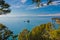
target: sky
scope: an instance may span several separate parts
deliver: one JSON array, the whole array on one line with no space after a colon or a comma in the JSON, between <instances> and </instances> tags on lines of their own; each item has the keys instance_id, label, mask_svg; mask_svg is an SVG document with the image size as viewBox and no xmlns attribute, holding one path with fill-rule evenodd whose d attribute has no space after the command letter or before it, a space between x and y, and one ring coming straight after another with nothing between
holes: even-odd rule
<instances>
[{"instance_id":1,"label":"sky","mask_svg":"<svg viewBox=\"0 0 60 40\"><path fill-rule=\"evenodd\" d=\"M11 13L8 13L10 14L0 16L1 17L7 16L6 17L9 15L10 17L13 16L11 17L22 16L60 16L60 2L59 4L60 0L54 0L52 5L48 5L48 6L45 5L47 1L48 0L44 0L40 1L46 6L40 7L36 7L36 3L32 4L32 0L5 0L7 4L8 3L10 5Z\"/></svg>"}]
</instances>

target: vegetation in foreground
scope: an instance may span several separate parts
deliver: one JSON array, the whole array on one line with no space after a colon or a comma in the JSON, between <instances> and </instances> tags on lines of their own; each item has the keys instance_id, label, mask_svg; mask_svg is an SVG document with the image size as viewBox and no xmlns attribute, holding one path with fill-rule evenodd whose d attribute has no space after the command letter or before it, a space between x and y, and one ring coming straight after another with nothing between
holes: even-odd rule
<instances>
[{"instance_id":1,"label":"vegetation in foreground","mask_svg":"<svg viewBox=\"0 0 60 40\"><path fill-rule=\"evenodd\" d=\"M60 40L60 27L57 29L55 29L54 25L51 23L48 23L44 24L39 25L41 26L36 26L36 27L31 30L33 31L30 31L26 29L23 30L18 36L18 40Z\"/></svg>"},{"instance_id":2,"label":"vegetation in foreground","mask_svg":"<svg viewBox=\"0 0 60 40\"><path fill-rule=\"evenodd\" d=\"M16 39L18 35L14 35L14 33L5 26L6 25L0 24L0 40L11 40L9 39L14 40Z\"/></svg>"},{"instance_id":3,"label":"vegetation in foreground","mask_svg":"<svg viewBox=\"0 0 60 40\"><path fill-rule=\"evenodd\" d=\"M56 40L60 40L60 27L57 29L55 29L55 26L51 23L45 23L47 24L42 24L38 26L37 26L30 31L26 29L25 29L21 32L19 33L21 34L15 35L14 34L14 33L5 26L6 25L0 24L0 40ZM18 38L19 39L17 39L17 38Z\"/></svg>"}]
</instances>

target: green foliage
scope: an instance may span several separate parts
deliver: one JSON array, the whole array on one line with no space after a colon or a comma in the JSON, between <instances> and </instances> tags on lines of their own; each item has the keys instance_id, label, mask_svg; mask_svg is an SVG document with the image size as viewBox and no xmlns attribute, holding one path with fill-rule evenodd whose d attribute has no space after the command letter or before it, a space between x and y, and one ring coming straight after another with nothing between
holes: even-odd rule
<instances>
[{"instance_id":1,"label":"green foliage","mask_svg":"<svg viewBox=\"0 0 60 40\"><path fill-rule=\"evenodd\" d=\"M0 0L0 15L10 13L10 11L11 11L9 7L11 6L4 1L5 0Z\"/></svg>"},{"instance_id":2,"label":"green foliage","mask_svg":"<svg viewBox=\"0 0 60 40\"><path fill-rule=\"evenodd\" d=\"M41 2L41 0L32 0L32 3L37 3L37 6L38 8Z\"/></svg>"},{"instance_id":3,"label":"green foliage","mask_svg":"<svg viewBox=\"0 0 60 40\"><path fill-rule=\"evenodd\" d=\"M16 39L17 37L17 35L13 35L15 34L5 26L6 25L0 24L0 40L7 40L11 37L12 37L12 40L13 40L13 38Z\"/></svg>"},{"instance_id":4,"label":"green foliage","mask_svg":"<svg viewBox=\"0 0 60 40\"><path fill-rule=\"evenodd\" d=\"M48 0L47 5L51 4L52 2L52 0Z\"/></svg>"},{"instance_id":5,"label":"green foliage","mask_svg":"<svg viewBox=\"0 0 60 40\"><path fill-rule=\"evenodd\" d=\"M37 5L36 4L37 7L44 6L42 2L42 0L32 0L32 3L36 3ZM53 0L47 0L47 3L45 4L49 5L52 4Z\"/></svg>"},{"instance_id":6,"label":"green foliage","mask_svg":"<svg viewBox=\"0 0 60 40\"><path fill-rule=\"evenodd\" d=\"M28 36L27 34L30 32L26 29L25 29L19 34L18 39L19 40L28 40L27 37L28 39L27 35Z\"/></svg>"},{"instance_id":7,"label":"green foliage","mask_svg":"<svg viewBox=\"0 0 60 40\"><path fill-rule=\"evenodd\" d=\"M29 31L26 29L23 30L18 36L18 40L59 40L60 38L60 28L56 29L55 30L52 24L53 23L48 22L50 23L42 24L39 26L37 26L30 31Z\"/></svg>"}]
</instances>

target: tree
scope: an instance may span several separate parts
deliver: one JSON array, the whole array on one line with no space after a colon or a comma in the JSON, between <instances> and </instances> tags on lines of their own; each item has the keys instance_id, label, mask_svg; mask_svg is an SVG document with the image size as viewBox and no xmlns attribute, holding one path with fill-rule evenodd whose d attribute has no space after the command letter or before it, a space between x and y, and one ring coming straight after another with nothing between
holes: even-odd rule
<instances>
[{"instance_id":1,"label":"tree","mask_svg":"<svg viewBox=\"0 0 60 40\"><path fill-rule=\"evenodd\" d=\"M12 40L16 40L18 36L19 35L12 35Z\"/></svg>"},{"instance_id":2,"label":"tree","mask_svg":"<svg viewBox=\"0 0 60 40\"><path fill-rule=\"evenodd\" d=\"M26 29L24 29L18 36L18 40L27 40L27 34L30 32Z\"/></svg>"},{"instance_id":3,"label":"tree","mask_svg":"<svg viewBox=\"0 0 60 40\"><path fill-rule=\"evenodd\" d=\"M53 24L49 22L49 23L38 25L40 26L37 26L30 31L28 33L28 30L26 29L21 32L18 36L18 40L60 40L60 28L56 29L54 29Z\"/></svg>"},{"instance_id":4,"label":"tree","mask_svg":"<svg viewBox=\"0 0 60 40\"><path fill-rule=\"evenodd\" d=\"M9 7L11 6L4 1L5 0L0 0L0 15L10 13L10 11L11 11Z\"/></svg>"},{"instance_id":5,"label":"tree","mask_svg":"<svg viewBox=\"0 0 60 40\"><path fill-rule=\"evenodd\" d=\"M37 7L44 6L44 4L40 1L42 0L32 0L32 2L37 4ZM45 4L49 5L52 4L53 0L47 0L47 3Z\"/></svg>"},{"instance_id":6,"label":"tree","mask_svg":"<svg viewBox=\"0 0 60 40\"><path fill-rule=\"evenodd\" d=\"M0 40L6 40L14 33L12 31L8 29L5 25L1 24L0 25Z\"/></svg>"},{"instance_id":7,"label":"tree","mask_svg":"<svg viewBox=\"0 0 60 40\"><path fill-rule=\"evenodd\" d=\"M51 28L52 24L50 23L46 23L48 24L41 24L40 26L36 26L36 27L32 29L33 30L29 32L26 30L25 32L25 30L21 32L18 36L19 36L19 39L17 40L41 40L39 39L43 40L47 40L45 39L49 40L49 32ZM26 33L26 34L25 35L25 33Z\"/></svg>"},{"instance_id":8,"label":"tree","mask_svg":"<svg viewBox=\"0 0 60 40\"><path fill-rule=\"evenodd\" d=\"M10 40L12 39L12 40L16 40L17 37L18 37L18 35L14 35L15 34L4 25L3 24L0 24L0 40L9 40L9 38L10 38ZM11 38L10 37L11 37Z\"/></svg>"},{"instance_id":9,"label":"tree","mask_svg":"<svg viewBox=\"0 0 60 40\"><path fill-rule=\"evenodd\" d=\"M53 1L52 0L48 0L47 5L52 4Z\"/></svg>"},{"instance_id":10,"label":"tree","mask_svg":"<svg viewBox=\"0 0 60 40\"><path fill-rule=\"evenodd\" d=\"M37 4L37 7L39 7L41 2L41 0L32 0L32 2Z\"/></svg>"}]
</instances>

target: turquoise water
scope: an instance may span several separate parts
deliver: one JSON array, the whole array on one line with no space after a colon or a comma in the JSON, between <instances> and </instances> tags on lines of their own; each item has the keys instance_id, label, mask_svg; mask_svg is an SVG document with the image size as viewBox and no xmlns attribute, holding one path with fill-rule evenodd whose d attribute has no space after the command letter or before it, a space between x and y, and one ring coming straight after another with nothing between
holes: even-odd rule
<instances>
[{"instance_id":1,"label":"turquoise water","mask_svg":"<svg viewBox=\"0 0 60 40\"><path fill-rule=\"evenodd\" d=\"M18 34L19 33L24 29L33 30L31 29L38 25L45 23L52 22L51 18L55 18L52 16L36 16L38 17L34 16L35 17L31 16L24 16L20 17L1 17L0 19L0 23L4 24L5 25L11 30L15 33L13 34ZM26 20L30 20L30 23L25 22L23 21L28 21Z\"/></svg>"}]
</instances>

